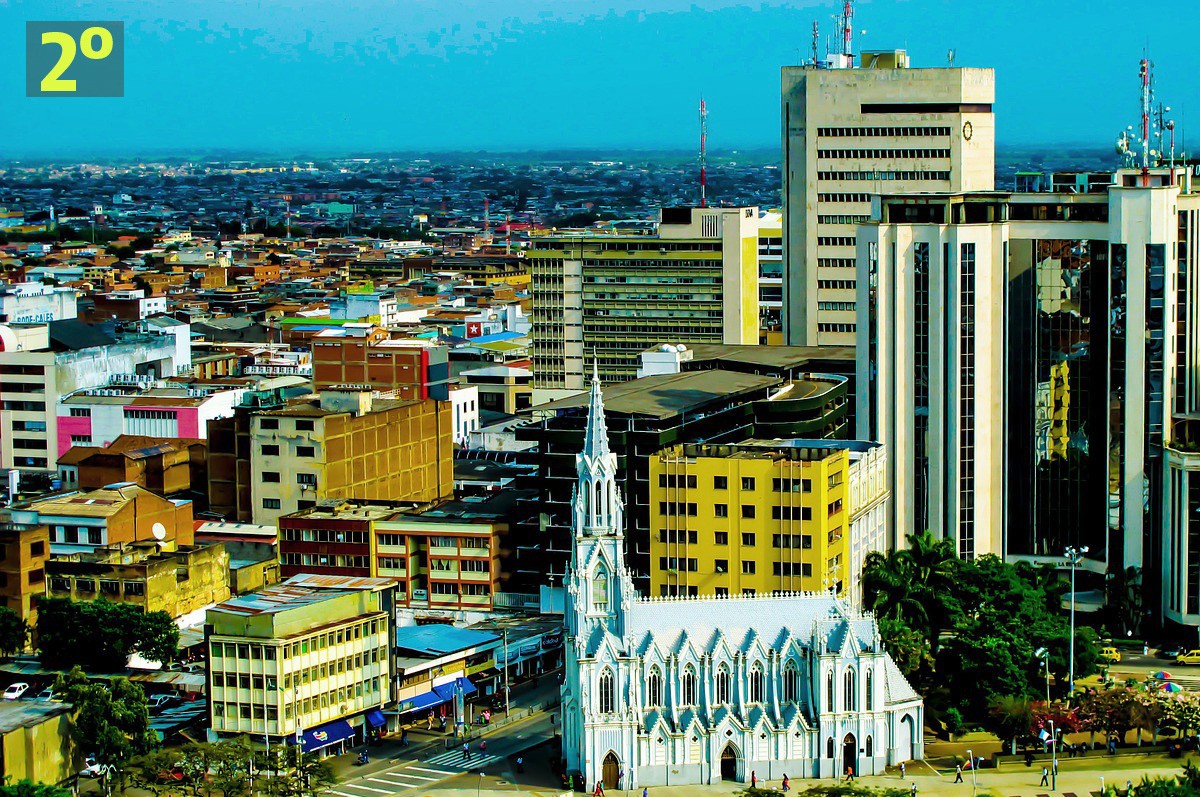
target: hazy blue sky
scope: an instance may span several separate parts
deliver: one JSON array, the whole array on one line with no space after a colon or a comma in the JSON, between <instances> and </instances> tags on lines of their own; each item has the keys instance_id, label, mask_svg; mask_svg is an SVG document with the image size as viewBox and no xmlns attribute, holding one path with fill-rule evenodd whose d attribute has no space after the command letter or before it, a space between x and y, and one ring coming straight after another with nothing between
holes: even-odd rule
<instances>
[{"instance_id":1,"label":"hazy blue sky","mask_svg":"<svg viewBox=\"0 0 1200 797\"><path fill-rule=\"evenodd\" d=\"M44 155L201 148L308 149L337 152L391 149L516 149L558 147L692 147L696 136L696 105L702 92L710 105L710 143L716 149L778 145L779 66L807 56L813 19L831 36L839 3L807 0L745 4L723 0L197 0L0 0L0 154ZM1156 66L1158 95L1196 128L1193 139L1200 145L1200 90L1193 47L1177 44L1179 33L1200 23L1200 4L1187 0L1156 6L1164 12L1138 16L1138 4L1113 0L858 0L855 30L863 48L908 47L915 66L945 65L947 49L957 50L957 64L997 69L997 121L1001 143L1093 143L1106 146L1138 115L1137 61L1148 43ZM24 97L24 24L25 20L124 20L126 24L126 97L119 99L30 99Z\"/></svg>"}]
</instances>

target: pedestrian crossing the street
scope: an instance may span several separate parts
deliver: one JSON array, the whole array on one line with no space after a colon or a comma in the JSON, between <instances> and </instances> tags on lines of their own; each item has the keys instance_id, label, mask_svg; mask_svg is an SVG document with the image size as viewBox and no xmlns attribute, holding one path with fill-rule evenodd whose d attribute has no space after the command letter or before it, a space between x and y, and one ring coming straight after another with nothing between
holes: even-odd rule
<instances>
[{"instance_id":1,"label":"pedestrian crossing the street","mask_svg":"<svg viewBox=\"0 0 1200 797\"><path fill-rule=\"evenodd\" d=\"M428 763L437 766L458 767L464 770L478 771L479 769L484 768L499 760L500 756L482 754L476 750L471 750L469 757L464 756L464 752L460 749L453 749L443 753L429 758Z\"/></svg>"},{"instance_id":2,"label":"pedestrian crossing the street","mask_svg":"<svg viewBox=\"0 0 1200 797\"><path fill-rule=\"evenodd\" d=\"M433 783L471 771L478 771L500 760L499 756L482 754L474 750L467 758L461 749L453 749L423 761L365 775L351 782L341 783L329 793L341 797L371 797L394 794L400 791L431 786Z\"/></svg>"}]
</instances>

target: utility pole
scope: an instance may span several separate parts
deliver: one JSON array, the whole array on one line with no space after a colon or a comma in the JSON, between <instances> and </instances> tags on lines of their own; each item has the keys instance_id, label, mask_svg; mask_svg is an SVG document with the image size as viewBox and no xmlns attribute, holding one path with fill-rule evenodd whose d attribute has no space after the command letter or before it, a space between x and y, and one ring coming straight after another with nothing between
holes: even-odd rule
<instances>
[{"instance_id":1,"label":"utility pole","mask_svg":"<svg viewBox=\"0 0 1200 797\"><path fill-rule=\"evenodd\" d=\"M510 696L509 673L508 640L508 630L506 626L502 631L503 641L504 667L503 673L504 675L504 682L503 686L505 694L505 719L508 720L510 716Z\"/></svg>"},{"instance_id":2,"label":"utility pole","mask_svg":"<svg viewBox=\"0 0 1200 797\"><path fill-rule=\"evenodd\" d=\"M1075 620L1076 600L1075 575L1076 569L1082 558L1090 549L1085 546L1081 548L1067 547L1065 553L1071 569L1070 584L1071 598L1070 613L1069 658L1068 700L1074 691L1074 668Z\"/></svg>"}]
</instances>

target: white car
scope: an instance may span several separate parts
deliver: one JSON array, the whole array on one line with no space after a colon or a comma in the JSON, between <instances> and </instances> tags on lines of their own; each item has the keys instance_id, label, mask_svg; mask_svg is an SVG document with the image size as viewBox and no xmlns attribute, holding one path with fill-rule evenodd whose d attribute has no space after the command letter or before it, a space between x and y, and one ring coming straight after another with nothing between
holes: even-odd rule
<instances>
[{"instance_id":1,"label":"white car","mask_svg":"<svg viewBox=\"0 0 1200 797\"><path fill-rule=\"evenodd\" d=\"M84 767L79 773L79 777L98 778L108 773L108 767L99 763L94 757L86 757L84 763Z\"/></svg>"},{"instance_id":2,"label":"white car","mask_svg":"<svg viewBox=\"0 0 1200 797\"><path fill-rule=\"evenodd\" d=\"M4 700L16 700L20 698L29 690L30 686L28 683L20 682L12 684L5 689L2 696Z\"/></svg>"},{"instance_id":3,"label":"white car","mask_svg":"<svg viewBox=\"0 0 1200 797\"><path fill-rule=\"evenodd\" d=\"M151 712L155 712L164 708L174 702L175 698L172 696L164 694L156 694L149 697L147 700L148 707Z\"/></svg>"}]
</instances>

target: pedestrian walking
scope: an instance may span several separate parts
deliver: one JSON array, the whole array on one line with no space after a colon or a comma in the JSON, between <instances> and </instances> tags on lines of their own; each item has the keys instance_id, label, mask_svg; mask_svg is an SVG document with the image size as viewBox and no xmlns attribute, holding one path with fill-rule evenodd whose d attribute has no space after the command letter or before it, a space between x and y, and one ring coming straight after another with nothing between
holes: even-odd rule
<instances>
[{"instance_id":1,"label":"pedestrian walking","mask_svg":"<svg viewBox=\"0 0 1200 797\"><path fill-rule=\"evenodd\" d=\"M597 781L593 794L593 797L604 797L604 787L602 781Z\"/></svg>"},{"instance_id":2,"label":"pedestrian walking","mask_svg":"<svg viewBox=\"0 0 1200 797\"><path fill-rule=\"evenodd\" d=\"M624 775L623 768L619 769L615 786L616 790L621 790Z\"/></svg>"},{"instance_id":3,"label":"pedestrian walking","mask_svg":"<svg viewBox=\"0 0 1200 797\"><path fill-rule=\"evenodd\" d=\"M915 782L911 782L911 786L910 793L911 797L917 797L918 791L917 786Z\"/></svg>"},{"instance_id":4,"label":"pedestrian walking","mask_svg":"<svg viewBox=\"0 0 1200 797\"><path fill-rule=\"evenodd\" d=\"M464 757L464 761L470 760L471 751L470 750L469 742L464 741L462 746L462 750Z\"/></svg>"},{"instance_id":5,"label":"pedestrian walking","mask_svg":"<svg viewBox=\"0 0 1200 797\"><path fill-rule=\"evenodd\" d=\"M400 743L402 747L407 747L410 743L408 736L408 728L403 728L401 736Z\"/></svg>"},{"instance_id":6,"label":"pedestrian walking","mask_svg":"<svg viewBox=\"0 0 1200 797\"><path fill-rule=\"evenodd\" d=\"M524 766L523 757L518 756L516 760L517 773L524 773Z\"/></svg>"},{"instance_id":7,"label":"pedestrian walking","mask_svg":"<svg viewBox=\"0 0 1200 797\"><path fill-rule=\"evenodd\" d=\"M853 782L855 778L855 775L853 766L847 763L846 770L846 782Z\"/></svg>"},{"instance_id":8,"label":"pedestrian walking","mask_svg":"<svg viewBox=\"0 0 1200 797\"><path fill-rule=\"evenodd\" d=\"M431 709L427 717L427 730L431 730L434 720L434 713Z\"/></svg>"},{"instance_id":9,"label":"pedestrian walking","mask_svg":"<svg viewBox=\"0 0 1200 797\"><path fill-rule=\"evenodd\" d=\"M486 755L487 740L482 740L480 744L480 751L481 755Z\"/></svg>"},{"instance_id":10,"label":"pedestrian walking","mask_svg":"<svg viewBox=\"0 0 1200 797\"><path fill-rule=\"evenodd\" d=\"M905 777L906 767L905 763L901 762L899 765L899 776L901 780Z\"/></svg>"},{"instance_id":11,"label":"pedestrian walking","mask_svg":"<svg viewBox=\"0 0 1200 797\"><path fill-rule=\"evenodd\" d=\"M953 783L964 783L963 774L963 769L961 765L956 765L955 779Z\"/></svg>"},{"instance_id":12,"label":"pedestrian walking","mask_svg":"<svg viewBox=\"0 0 1200 797\"><path fill-rule=\"evenodd\" d=\"M756 772L752 770L751 775L751 788L757 788L757 779Z\"/></svg>"},{"instance_id":13,"label":"pedestrian walking","mask_svg":"<svg viewBox=\"0 0 1200 797\"><path fill-rule=\"evenodd\" d=\"M1049 771L1047 767L1043 767L1041 780L1039 785L1044 787L1049 785Z\"/></svg>"},{"instance_id":14,"label":"pedestrian walking","mask_svg":"<svg viewBox=\"0 0 1200 797\"><path fill-rule=\"evenodd\" d=\"M789 778L785 772L782 779L782 791L786 792L790 790L790 782Z\"/></svg>"},{"instance_id":15,"label":"pedestrian walking","mask_svg":"<svg viewBox=\"0 0 1200 797\"><path fill-rule=\"evenodd\" d=\"M642 793L642 797L649 797L648 788L644 786Z\"/></svg>"}]
</instances>

